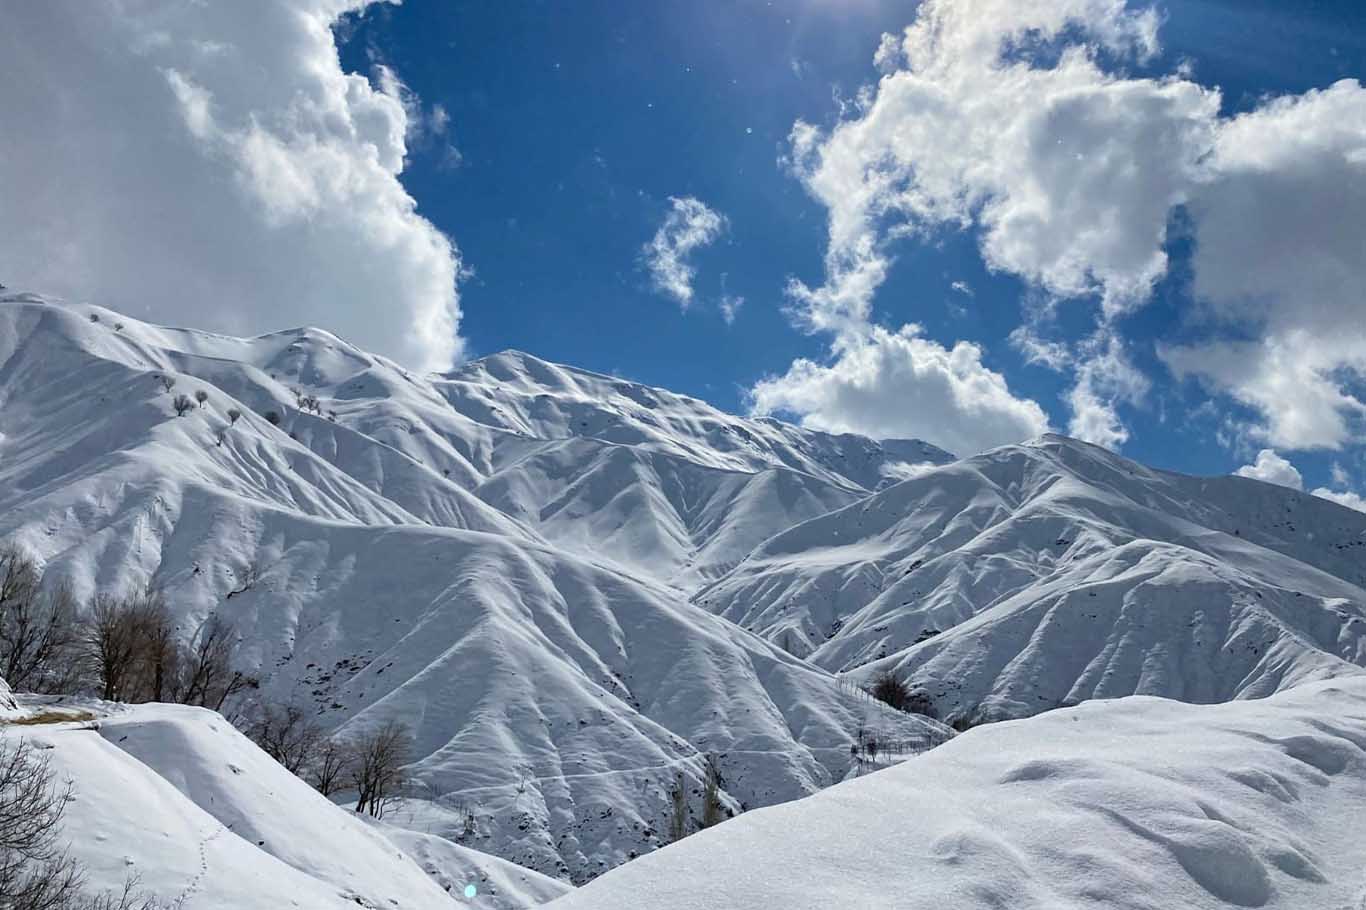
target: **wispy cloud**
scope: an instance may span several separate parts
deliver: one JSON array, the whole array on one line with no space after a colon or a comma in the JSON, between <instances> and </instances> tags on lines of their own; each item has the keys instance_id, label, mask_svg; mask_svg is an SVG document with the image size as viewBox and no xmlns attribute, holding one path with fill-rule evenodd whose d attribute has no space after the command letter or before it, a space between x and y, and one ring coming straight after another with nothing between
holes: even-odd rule
<instances>
[{"instance_id":1,"label":"wispy cloud","mask_svg":"<svg viewBox=\"0 0 1366 910\"><path fill-rule=\"evenodd\" d=\"M670 209L651 241L645 245L643 252L644 260L656 289L674 299L685 310L693 303L695 295L693 284L695 269L688 260L693 252L712 243L728 229L728 221L725 216L715 211L694 197L670 197Z\"/></svg>"}]
</instances>

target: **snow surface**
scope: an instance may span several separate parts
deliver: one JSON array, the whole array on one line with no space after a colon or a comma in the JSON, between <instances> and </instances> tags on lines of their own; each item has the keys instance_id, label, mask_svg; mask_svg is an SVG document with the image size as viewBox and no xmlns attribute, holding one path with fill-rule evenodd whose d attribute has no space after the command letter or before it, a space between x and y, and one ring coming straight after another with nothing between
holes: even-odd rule
<instances>
[{"instance_id":1,"label":"snow surface","mask_svg":"<svg viewBox=\"0 0 1366 910\"><path fill-rule=\"evenodd\" d=\"M554 910L728 910L739 907L824 910L850 908L1173 910L1254 907L1302 910L1358 910L1366 902L1366 678L1308 683L1267 699L1202 707L1143 696L1093 702L1023 720L978 727L924 756L795 802L751 812L614 871L549 905Z\"/></svg>"},{"instance_id":2,"label":"snow surface","mask_svg":"<svg viewBox=\"0 0 1366 910\"><path fill-rule=\"evenodd\" d=\"M680 585L739 561L745 548L801 517L844 503L905 456L943 460L949 456L917 443L881 444L726 416L697 401L512 355L497 355L448 377L427 381L313 328L245 339L151 326L106 310L19 295L0 303L0 539L13 539L44 561L51 583L68 582L79 597L153 584L164 591L188 637L211 613L230 621L241 638L241 658L261 679L261 697L313 707L324 724L347 735L396 717L413 728L420 832L458 836L467 811L478 817L470 845L566 880L583 881L659 845L671 781L680 772L698 789L706 753L718 756L733 811L806 795L847 775L855 730L875 722L887 736L939 741L949 734L940 724L872 709L825 672L688 603ZM208 402L178 418L170 400L203 389ZM584 418L623 415L592 439L580 439ZM321 398L321 415L299 409L293 389ZM591 528L572 548L561 541L578 527Z\"/></svg>"},{"instance_id":3,"label":"snow surface","mask_svg":"<svg viewBox=\"0 0 1366 910\"><path fill-rule=\"evenodd\" d=\"M531 905L566 892L566 885L450 843L409 852L406 832L391 840L387 830L335 805L274 762L217 714L203 709L164 705L117 706L88 701L59 710L94 713L94 720L2 728L4 739L26 737L49 757L59 780L69 779L75 788L63 824L72 854L86 867L91 890L117 890L135 874L140 889L186 908L313 907L431 908L469 906L503 910ZM462 896L465 883L477 883L480 892L472 902ZM59 711L46 699L30 707ZM452 898L447 886L459 882Z\"/></svg>"},{"instance_id":4,"label":"snow surface","mask_svg":"<svg viewBox=\"0 0 1366 910\"><path fill-rule=\"evenodd\" d=\"M932 696L943 717L968 723L1022 716L1087 699L1151 693L1199 703L1264 696L1301 681L1361 672L1366 653L1366 516L1307 494L1242 478L1196 478L1156 471L1075 440L1050 436L932 469L854 504L795 526L760 545L732 572L698 594L694 601L775 641L787 641L814 663L862 677L894 668Z\"/></svg>"}]
</instances>

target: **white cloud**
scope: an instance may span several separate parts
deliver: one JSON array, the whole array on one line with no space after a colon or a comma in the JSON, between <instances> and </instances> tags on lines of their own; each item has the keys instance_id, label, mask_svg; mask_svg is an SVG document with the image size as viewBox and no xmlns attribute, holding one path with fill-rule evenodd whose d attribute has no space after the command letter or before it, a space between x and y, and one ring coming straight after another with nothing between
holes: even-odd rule
<instances>
[{"instance_id":1,"label":"white cloud","mask_svg":"<svg viewBox=\"0 0 1366 910\"><path fill-rule=\"evenodd\" d=\"M693 197L670 197L671 208L653 238L644 248L644 259L656 289L673 297L685 311L694 299L693 281L696 271L687 259L694 251L713 242L722 235L728 226L727 218Z\"/></svg>"},{"instance_id":2,"label":"white cloud","mask_svg":"<svg viewBox=\"0 0 1366 910\"><path fill-rule=\"evenodd\" d=\"M1350 482L1350 477L1348 472L1340 463L1335 461L1331 466L1331 477L1334 484L1338 486L1347 486Z\"/></svg>"},{"instance_id":3,"label":"white cloud","mask_svg":"<svg viewBox=\"0 0 1366 910\"><path fill-rule=\"evenodd\" d=\"M981 364L982 349L962 340L949 349L921 336L920 326L908 325L895 332L875 326L863 334L845 334L837 340L832 364L824 365L805 359L796 360L784 375L763 379L751 391L751 407L754 414L789 413L799 415L804 426L834 432L856 432L877 438L906 437L921 439L964 456L1047 432L1048 420L1036 402L1014 398L1002 376Z\"/></svg>"},{"instance_id":4,"label":"white cloud","mask_svg":"<svg viewBox=\"0 0 1366 910\"><path fill-rule=\"evenodd\" d=\"M727 325L733 324L738 313L745 301L744 296L728 295L722 296L718 304L719 309L723 319Z\"/></svg>"},{"instance_id":5,"label":"white cloud","mask_svg":"<svg viewBox=\"0 0 1366 910\"><path fill-rule=\"evenodd\" d=\"M1346 507L1366 513L1366 499L1354 492L1348 491L1333 491L1326 488L1318 488L1313 491L1313 495L1335 502Z\"/></svg>"},{"instance_id":6,"label":"white cloud","mask_svg":"<svg viewBox=\"0 0 1366 910\"><path fill-rule=\"evenodd\" d=\"M1194 288L1209 317L1245 339L1248 326L1260 332L1254 341L1215 338L1202 344L1169 347L1161 352L1176 375L1192 375L1259 412L1263 419L1255 434L1267 443L1289 448L1337 448L1366 438L1366 403L1350 390L1351 380L1366 377L1366 322L1361 317L1366 279L1366 246L1360 226L1366 222L1366 91L1355 80L1344 80L1324 90L1275 99L1222 125L1210 164L1212 175L1190 202L1198 226Z\"/></svg>"},{"instance_id":7,"label":"white cloud","mask_svg":"<svg viewBox=\"0 0 1366 910\"><path fill-rule=\"evenodd\" d=\"M1204 342L1168 345L1159 352L1176 376L1193 375L1260 414L1249 436L1283 448L1338 448L1366 439L1366 402L1353 388L1366 377L1366 323L1361 318L1366 256L1360 225L1366 222L1366 91L1353 79L1301 95L1273 99L1238 117L1220 118L1220 91L1195 83L1186 66L1163 78L1134 78L1120 68L1127 61L1151 59L1157 48L1157 16L1115 0L926 0L903 35L885 36L874 58L883 78L841 108L842 119L828 131L800 121L792 129L790 166L830 217L824 284L791 286L800 321L806 328L839 331L865 324L897 239L964 227L977 228L981 254L988 267L1015 275L1053 299L1099 298L1101 334L1117 335L1123 316L1144 303L1168 268L1164 247L1171 211L1185 205L1195 229L1194 290L1206 330ZM1071 429L1115 446L1127 436L1115 406L1141 397L1142 377L1095 345L1046 342L1032 328L1014 341L1033 361L1076 371Z\"/></svg>"},{"instance_id":8,"label":"white cloud","mask_svg":"<svg viewBox=\"0 0 1366 910\"><path fill-rule=\"evenodd\" d=\"M365 76L343 74L330 27L346 10L365 6L365 0L290 0L268 4L188 4L142 0L57 0L13 6L0 36L6 78L0 82L0 119L7 124L0 173L7 229L0 241L0 276L8 285L90 300L152 319L242 334L317 323L418 368L442 368L459 355L458 253L452 243L421 215L399 181L409 123L399 89L374 88Z\"/></svg>"},{"instance_id":9,"label":"white cloud","mask_svg":"<svg viewBox=\"0 0 1366 910\"><path fill-rule=\"evenodd\" d=\"M1263 449L1257 455L1254 463L1238 468L1234 473L1238 476L1246 477L1299 490L1303 490L1303 478L1300 472L1287 460L1271 449Z\"/></svg>"},{"instance_id":10,"label":"white cloud","mask_svg":"<svg viewBox=\"0 0 1366 910\"><path fill-rule=\"evenodd\" d=\"M851 332L868 323L872 299L890 267L889 244L902 237L971 226L980 228L981 253L988 267L1017 275L1054 297L1100 296L1107 322L1141 304L1168 267L1163 249L1170 209L1186 201L1213 141L1220 94L1182 79L1128 79L1104 71L1101 58L1145 60L1157 50L1155 14L1127 9L1123 0L1056 0L1031 4L1010 0L927 0L902 36L884 36L874 61L885 75L846 111L847 116L828 132L801 121L792 129L790 166L812 196L827 208L829 220L824 284L814 288L795 281L790 288L800 324L811 330ZM1140 396L1148 384L1122 356L1119 343L1084 344L1074 351L1035 345L1030 357L1076 368L1078 382L1066 399L1073 410L1071 431L1112 447L1127 438L1114 406ZM1059 51L1051 65L1040 63L1025 46L1051 46Z\"/></svg>"},{"instance_id":11,"label":"white cloud","mask_svg":"<svg viewBox=\"0 0 1366 910\"><path fill-rule=\"evenodd\" d=\"M1150 382L1129 362L1120 339L1112 333L1103 330L1079 346L1083 352L1076 365L1076 383L1066 396L1072 414L1068 431L1074 437L1116 450L1128 440L1129 432L1120 419L1117 408L1120 403L1136 404L1143 400L1150 387Z\"/></svg>"},{"instance_id":12,"label":"white cloud","mask_svg":"<svg viewBox=\"0 0 1366 910\"><path fill-rule=\"evenodd\" d=\"M970 298L975 297L975 293L969 284L961 280L951 283L951 289L961 294Z\"/></svg>"}]
</instances>

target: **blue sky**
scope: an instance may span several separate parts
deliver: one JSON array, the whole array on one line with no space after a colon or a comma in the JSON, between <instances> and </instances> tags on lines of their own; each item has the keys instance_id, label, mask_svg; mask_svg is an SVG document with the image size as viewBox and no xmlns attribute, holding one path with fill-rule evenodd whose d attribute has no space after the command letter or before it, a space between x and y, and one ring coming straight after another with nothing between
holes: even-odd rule
<instances>
[{"instance_id":1,"label":"blue sky","mask_svg":"<svg viewBox=\"0 0 1366 910\"><path fill-rule=\"evenodd\" d=\"M462 286L463 330L475 355L513 346L552 359L685 391L733 411L746 408L745 391L764 375L782 373L795 357L825 357L825 339L795 330L784 310L787 277L820 283L827 213L781 162L795 120L828 126L840 116L836 98L850 98L879 77L872 59L882 33L902 30L915 17L915 4L885 0L707 3L497 3L410 0L400 7L376 6L346 31L342 65L365 73L378 60L392 67L427 108L437 104L450 114L449 135L416 146L402 178L426 216L455 239L475 276ZM1296 94L1366 72L1366 10L1358 4L1186 0L1162 4L1161 55L1134 68L1136 75L1172 73L1184 60L1200 84L1222 88L1224 115L1254 108L1268 95ZM1066 428L1068 373L1030 365L1009 340L1032 289L1017 276L989 272L979 252L976 229L945 228L891 245L894 267L873 301L877 320L890 326L914 320L942 345L964 338L982 344L984 364L1005 376L1013 393L1039 401L1055 427ZM1229 401L1202 411L1212 397L1194 381L1177 382L1153 351L1155 341L1181 337L1190 284L1183 243L1169 243L1173 264L1146 306L1124 322L1132 360L1154 385L1142 403L1120 407L1131 434L1122 451L1150 463L1197 472L1223 472L1247 461L1247 447L1219 443L1220 420L1246 410ZM667 213L670 197L693 196L728 219L729 231L693 256L697 302L686 311L652 287L640 253ZM1294 459L1312 484L1328 483L1329 464L1350 462L1352 452L1302 453ZM1067 303L1062 334L1086 332L1089 308L1084 300ZM728 326L716 307L723 294L744 297L744 306Z\"/></svg>"},{"instance_id":2,"label":"blue sky","mask_svg":"<svg viewBox=\"0 0 1366 910\"><path fill-rule=\"evenodd\" d=\"M1366 8L1354 2L1243 0L740 0L701 2L279 0L267 5L56 1L15 6L0 44L11 77L0 83L0 117L25 127L7 135L0 180L10 230L0 241L0 279L9 285L101 304L152 320L248 335L312 323L421 370L508 348L689 393L733 411L777 414L821 429L924 438L963 455L1055 428L1155 465L1205 474L1239 470L1366 507L1366 88Z\"/></svg>"}]
</instances>

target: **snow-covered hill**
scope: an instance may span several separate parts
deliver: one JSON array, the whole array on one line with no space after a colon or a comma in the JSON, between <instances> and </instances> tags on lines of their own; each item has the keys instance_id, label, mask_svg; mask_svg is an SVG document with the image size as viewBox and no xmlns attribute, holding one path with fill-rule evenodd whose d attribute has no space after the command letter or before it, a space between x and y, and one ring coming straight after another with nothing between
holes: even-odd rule
<instances>
[{"instance_id":1,"label":"snow-covered hill","mask_svg":"<svg viewBox=\"0 0 1366 910\"><path fill-rule=\"evenodd\" d=\"M34 704L29 713L70 714L82 720L3 728L0 740L9 746L22 736L43 751L58 778L73 783L62 832L72 855L85 868L90 891L118 890L133 876L141 889L185 910L236 910L247 907L409 908L423 910L469 906L500 910L530 906L567 892L567 885L458 845L371 822L330 802L282 768L215 713L201 709L159 705L119 706L85 701L76 708ZM465 884L477 886L474 900L463 899Z\"/></svg>"},{"instance_id":2,"label":"snow-covered hill","mask_svg":"<svg viewBox=\"0 0 1366 910\"><path fill-rule=\"evenodd\" d=\"M1314 497L1240 478L1197 479L1161 472L1055 436L959 460L922 443L819 434L778 422L729 416L695 399L506 352L439 377L420 377L316 328L244 339L152 326L106 310L15 294L0 299L0 540L15 540L80 597L153 585L163 590L188 636L211 614L232 623L263 699L307 705L343 735L398 718L415 732L415 790L392 817L414 832L404 848L437 862L452 840L576 884L659 847L674 775L698 790L707 753L719 758L732 811L806 796L848 775L856 730L937 743L949 735L943 725L871 706L832 672L858 679L896 668L960 726L1136 692L1204 703L1269 695L1305 681L1361 673L1366 661L1366 516Z\"/></svg>"},{"instance_id":3,"label":"snow-covered hill","mask_svg":"<svg viewBox=\"0 0 1366 910\"><path fill-rule=\"evenodd\" d=\"M1152 470L1077 440L1050 436L942 466L775 536L753 551L734 571L697 595L696 603L794 649L819 665L865 675L893 667L929 693L945 717L968 722L1024 715L1089 698L1151 693L1199 703L1268 695L1299 680L1362 672L1366 651L1366 515L1306 494L1238 477L1195 478Z\"/></svg>"},{"instance_id":4,"label":"snow-covered hill","mask_svg":"<svg viewBox=\"0 0 1366 910\"><path fill-rule=\"evenodd\" d=\"M578 882L659 845L668 785L680 770L697 786L706 752L718 755L732 808L761 805L814 792L848 772L850 743L871 709L824 672L692 605L661 577L688 561L718 570L782 524L856 496L854 484L833 472L839 441L772 424L752 448L726 442L710 449L683 429L708 427L706 406L694 401L677 434L629 453L652 473L610 476L620 443L595 440L566 471L580 482L559 490L532 480L575 442L566 424L538 423L545 440L472 419L447 400L469 380L426 382L316 329L243 340L150 326L108 311L13 296L0 305L0 539L14 540L45 563L51 583L67 582L79 597L152 585L162 589L189 635L211 614L230 622L241 639L241 658L261 679L261 697L316 706L325 723L346 733L398 717L414 730L424 830L462 831L465 811L476 814L478 848ZM557 544L574 526L549 513L512 507L542 494L569 501L559 518L589 510L597 546ZM942 738L943 729L899 714L883 722L894 735ZM637 495L664 504L644 526L622 499ZM634 538L665 537L676 518L681 537L655 553ZM173 398L203 391L205 400L177 416ZM821 474L818 478L782 464L783 457ZM746 422L712 412L720 426Z\"/></svg>"},{"instance_id":5,"label":"snow-covered hill","mask_svg":"<svg viewBox=\"0 0 1366 910\"><path fill-rule=\"evenodd\" d=\"M1067 908L1105 910L1273 908L1277 910L1355 910L1366 904L1366 678L1307 684L1264 700L1198 707L1144 696L1092 703L1023 720L980 727L911 762L843 784L798 802L752 812L623 867L548 905L555 910L728 910L739 906L823 910L834 907L978 910Z\"/></svg>"}]
</instances>

